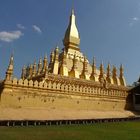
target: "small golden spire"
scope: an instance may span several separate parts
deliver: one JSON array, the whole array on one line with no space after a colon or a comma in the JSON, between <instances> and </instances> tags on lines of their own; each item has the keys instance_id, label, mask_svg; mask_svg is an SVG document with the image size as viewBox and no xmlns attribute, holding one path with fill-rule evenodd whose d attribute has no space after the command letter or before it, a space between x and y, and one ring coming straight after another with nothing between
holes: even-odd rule
<instances>
[{"instance_id":1,"label":"small golden spire","mask_svg":"<svg viewBox=\"0 0 140 140\"><path fill-rule=\"evenodd\" d=\"M29 76L29 66L30 68L29 63L26 68L26 78L30 77Z\"/></svg>"},{"instance_id":2,"label":"small golden spire","mask_svg":"<svg viewBox=\"0 0 140 140\"><path fill-rule=\"evenodd\" d=\"M47 64L48 66L47 61L47 56L46 54L43 61L43 66L42 71L44 74L47 70Z\"/></svg>"},{"instance_id":3,"label":"small golden spire","mask_svg":"<svg viewBox=\"0 0 140 140\"><path fill-rule=\"evenodd\" d=\"M124 69L122 63L120 66L120 75L119 79L120 81L120 85L125 86L126 86L126 83L124 75Z\"/></svg>"},{"instance_id":4,"label":"small golden spire","mask_svg":"<svg viewBox=\"0 0 140 140\"><path fill-rule=\"evenodd\" d=\"M66 51L64 49L62 60L62 65L66 65Z\"/></svg>"},{"instance_id":5,"label":"small golden spire","mask_svg":"<svg viewBox=\"0 0 140 140\"><path fill-rule=\"evenodd\" d=\"M42 69L42 59L40 57L38 65L38 70L37 74L40 74Z\"/></svg>"},{"instance_id":6,"label":"small golden spire","mask_svg":"<svg viewBox=\"0 0 140 140\"><path fill-rule=\"evenodd\" d=\"M96 61L94 56L93 59L93 66L96 67Z\"/></svg>"},{"instance_id":7,"label":"small golden spire","mask_svg":"<svg viewBox=\"0 0 140 140\"><path fill-rule=\"evenodd\" d=\"M55 58L55 52L53 50L50 55L50 62L48 68L48 72L52 73L53 71L53 66Z\"/></svg>"},{"instance_id":8,"label":"small golden spire","mask_svg":"<svg viewBox=\"0 0 140 140\"><path fill-rule=\"evenodd\" d=\"M59 48L58 45L55 49L55 60L53 61L58 61L59 57Z\"/></svg>"},{"instance_id":9,"label":"small golden spire","mask_svg":"<svg viewBox=\"0 0 140 140\"><path fill-rule=\"evenodd\" d=\"M60 65L59 72L59 74L64 76L68 76L68 71L66 58L67 58L66 54L67 55L65 50L64 48L62 55L62 61Z\"/></svg>"},{"instance_id":10,"label":"small golden spire","mask_svg":"<svg viewBox=\"0 0 140 140\"><path fill-rule=\"evenodd\" d=\"M104 70L103 61L100 66L100 75L104 75Z\"/></svg>"},{"instance_id":11,"label":"small golden spire","mask_svg":"<svg viewBox=\"0 0 140 140\"><path fill-rule=\"evenodd\" d=\"M89 71L87 69L87 60L86 56L84 56L84 60L83 67L84 72L85 72Z\"/></svg>"},{"instance_id":12,"label":"small golden spire","mask_svg":"<svg viewBox=\"0 0 140 140\"><path fill-rule=\"evenodd\" d=\"M107 70L106 81L111 84L112 83L111 74L110 63L108 63Z\"/></svg>"},{"instance_id":13,"label":"small golden spire","mask_svg":"<svg viewBox=\"0 0 140 140\"><path fill-rule=\"evenodd\" d=\"M59 49L58 44L55 49L55 53L59 54L57 53L59 53Z\"/></svg>"},{"instance_id":14,"label":"small golden spire","mask_svg":"<svg viewBox=\"0 0 140 140\"><path fill-rule=\"evenodd\" d=\"M76 70L77 68L77 60L76 53L74 54L73 65L73 69Z\"/></svg>"},{"instance_id":15,"label":"small golden spire","mask_svg":"<svg viewBox=\"0 0 140 140\"><path fill-rule=\"evenodd\" d=\"M22 77L23 81L26 77L26 66L24 65L22 69L21 79Z\"/></svg>"},{"instance_id":16,"label":"small golden spire","mask_svg":"<svg viewBox=\"0 0 140 140\"><path fill-rule=\"evenodd\" d=\"M13 54L11 54L10 63L10 65L13 65L14 57L13 59Z\"/></svg>"},{"instance_id":17,"label":"small golden spire","mask_svg":"<svg viewBox=\"0 0 140 140\"><path fill-rule=\"evenodd\" d=\"M32 76L34 77L36 75L37 71L36 67L37 67L36 61L34 61L33 70Z\"/></svg>"},{"instance_id":18,"label":"small golden spire","mask_svg":"<svg viewBox=\"0 0 140 140\"><path fill-rule=\"evenodd\" d=\"M54 51L52 51L50 57L50 62L53 63L54 61Z\"/></svg>"},{"instance_id":19,"label":"small golden spire","mask_svg":"<svg viewBox=\"0 0 140 140\"><path fill-rule=\"evenodd\" d=\"M122 63L120 66L120 77L123 77L124 75L124 69Z\"/></svg>"},{"instance_id":20,"label":"small golden spire","mask_svg":"<svg viewBox=\"0 0 140 140\"><path fill-rule=\"evenodd\" d=\"M13 60L14 62L13 54L11 54L10 60L8 68L9 70L13 70Z\"/></svg>"},{"instance_id":21,"label":"small golden spire","mask_svg":"<svg viewBox=\"0 0 140 140\"><path fill-rule=\"evenodd\" d=\"M95 81L96 77L95 79L96 71L96 64L95 57L93 57L92 72L90 78L90 79Z\"/></svg>"},{"instance_id":22,"label":"small golden spire","mask_svg":"<svg viewBox=\"0 0 140 140\"><path fill-rule=\"evenodd\" d=\"M92 68L92 73L95 74L96 74L96 64L95 57L93 57L93 61Z\"/></svg>"},{"instance_id":23,"label":"small golden spire","mask_svg":"<svg viewBox=\"0 0 140 140\"><path fill-rule=\"evenodd\" d=\"M114 65L113 67L112 74L113 77L117 77L117 69Z\"/></svg>"},{"instance_id":24,"label":"small golden spire","mask_svg":"<svg viewBox=\"0 0 140 140\"><path fill-rule=\"evenodd\" d=\"M33 77L32 76L33 70L33 65L31 63L29 66L29 78Z\"/></svg>"},{"instance_id":25,"label":"small golden spire","mask_svg":"<svg viewBox=\"0 0 140 140\"><path fill-rule=\"evenodd\" d=\"M117 85L119 84L118 81L117 73L117 69L114 65L113 67L112 74L113 83Z\"/></svg>"},{"instance_id":26,"label":"small golden spire","mask_svg":"<svg viewBox=\"0 0 140 140\"><path fill-rule=\"evenodd\" d=\"M108 63L107 70L107 77L110 77L111 76L110 63Z\"/></svg>"},{"instance_id":27,"label":"small golden spire","mask_svg":"<svg viewBox=\"0 0 140 140\"><path fill-rule=\"evenodd\" d=\"M9 66L8 67L6 73L6 80L11 80L13 76L14 64L13 60L14 62L13 53L10 58Z\"/></svg>"},{"instance_id":28,"label":"small golden spire","mask_svg":"<svg viewBox=\"0 0 140 140\"><path fill-rule=\"evenodd\" d=\"M86 79L86 73L88 72L87 67L87 60L85 55L84 57L83 67L82 74L81 72L80 78L85 79Z\"/></svg>"},{"instance_id":29,"label":"small golden spire","mask_svg":"<svg viewBox=\"0 0 140 140\"><path fill-rule=\"evenodd\" d=\"M104 81L104 72L103 61L100 66L100 71L99 80L102 84Z\"/></svg>"}]
</instances>

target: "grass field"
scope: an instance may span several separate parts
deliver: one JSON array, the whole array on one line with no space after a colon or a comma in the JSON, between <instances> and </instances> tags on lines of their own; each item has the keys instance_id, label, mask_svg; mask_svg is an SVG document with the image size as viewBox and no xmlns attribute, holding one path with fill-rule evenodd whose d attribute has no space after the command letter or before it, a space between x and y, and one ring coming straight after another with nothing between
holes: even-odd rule
<instances>
[{"instance_id":1,"label":"grass field","mask_svg":"<svg viewBox=\"0 0 140 140\"><path fill-rule=\"evenodd\" d=\"M84 125L74 125L50 126L39 126L33 127L35 126L23 127L0 127L0 140L140 140L140 122L123 122L119 123L104 123L100 124Z\"/></svg>"}]
</instances>

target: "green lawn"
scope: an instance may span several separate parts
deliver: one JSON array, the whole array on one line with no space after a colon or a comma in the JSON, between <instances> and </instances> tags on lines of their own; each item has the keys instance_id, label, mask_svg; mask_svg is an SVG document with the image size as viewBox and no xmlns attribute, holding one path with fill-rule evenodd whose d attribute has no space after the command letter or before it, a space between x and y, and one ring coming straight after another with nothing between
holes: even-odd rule
<instances>
[{"instance_id":1,"label":"green lawn","mask_svg":"<svg viewBox=\"0 0 140 140\"><path fill-rule=\"evenodd\" d=\"M87 125L74 125L50 126L39 126L33 127L35 126L23 127L0 127L0 140L140 140L140 122L123 122L121 123L106 123Z\"/></svg>"}]
</instances>

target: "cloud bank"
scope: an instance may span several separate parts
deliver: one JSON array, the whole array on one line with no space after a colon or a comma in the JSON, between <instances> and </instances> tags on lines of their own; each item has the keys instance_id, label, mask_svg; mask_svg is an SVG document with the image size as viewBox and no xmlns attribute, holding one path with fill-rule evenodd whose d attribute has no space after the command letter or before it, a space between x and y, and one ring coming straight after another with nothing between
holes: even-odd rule
<instances>
[{"instance_id":1,"label":"cloud bank","mask_svg":"<svg viewBox=\"0 0 140 140\"><path fill-rule=\"evenodd\" d=\"M5 31L0 32L0 40L6 42L11 42L20 38L23 34L20 30L15 30L17 31L13 31L9 32Z\"/></svg>"}]
</instances>

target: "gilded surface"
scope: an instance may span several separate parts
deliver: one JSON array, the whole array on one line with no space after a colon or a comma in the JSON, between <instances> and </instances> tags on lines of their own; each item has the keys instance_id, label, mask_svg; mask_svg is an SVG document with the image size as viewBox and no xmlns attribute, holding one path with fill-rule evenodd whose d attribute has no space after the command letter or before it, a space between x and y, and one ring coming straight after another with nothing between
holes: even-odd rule
<instances>
[{"instance_id":1,"label":"gilded surface","mask_svg":"<svg viewBox=\"0 0 140 140\"><path fill-rule=\"evenodd\" d=\"M28 66L23 67L21 75L21 79L13 78L14 66L13 60L13 56L11 56L8 68L6 72L6 76L4 80L0 82L0 93L1 98L0 103L0 107L21 108L43 108L51 110L61 110L66 109L67 111L71 110L75 111L77 110L89 111L101 110L99 111L108 110L113 110L113 111L129 109L131 108L131 104L128 100L128 95L129 95L124 76L124 70L122 64L120 67L119 72L117 72L117 68L113 65L112 71L109 63L108 65L106 71L102 62L99 69L96 68L95 57L93 60L93 64L91 65L88 59L84 56L79 47L80 43L80 38L79 33L77 27L75 23L75 18L74 11L72 11L69 24L63 41L64 45L64 48L61 52L58 47L58 46L51 52L50 56L50 60L49 64L46 55L43 60L40 57L38 64L35 63Z\"/></svg>"}]
</instances>

